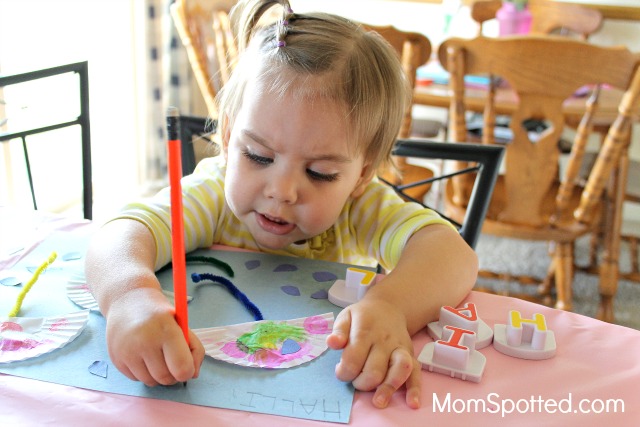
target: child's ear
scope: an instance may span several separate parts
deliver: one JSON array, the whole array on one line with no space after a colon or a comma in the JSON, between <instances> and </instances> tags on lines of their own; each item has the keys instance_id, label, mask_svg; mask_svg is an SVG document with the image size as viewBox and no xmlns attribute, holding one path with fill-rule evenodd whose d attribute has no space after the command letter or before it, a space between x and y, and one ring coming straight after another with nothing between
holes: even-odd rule
<instances>
[{"instance_id":1,"label":"child's ear","mask_svg":"<svg viewBox=\"0 0 640 427\"><path fill-rule=\"evenodd\" d=\"M350 196L354 198L361 196L368 185L373 179L375 175L375 168L372 167L371 164L365 164L363 167L361 176L353 190Z\"/></svg>"}]
</instances>

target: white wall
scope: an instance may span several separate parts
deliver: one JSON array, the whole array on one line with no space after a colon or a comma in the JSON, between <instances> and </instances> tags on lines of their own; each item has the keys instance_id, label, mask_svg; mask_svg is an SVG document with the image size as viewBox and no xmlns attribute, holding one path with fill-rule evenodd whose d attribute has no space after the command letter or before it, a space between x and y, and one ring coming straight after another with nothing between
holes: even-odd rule
<instances>
[{"instance_id":1,"label":"white wall","mask_svg":"<svg viewBox=\"0 0 640 427\"><path fill-rule=\"evenodd\" d=\"M136 107L134 94L132 15L132 0L0 0L0 72L6 74L89 60L90 106L95 206L99 209L104 204L112 205L131 198L137 181L136 144ZM57 162L56 156L66 162L62 172L78 179L78 189L81 177L77 164L65 159L79 153L79 146L67 142L74 136L53 134L43 137L42 146L35 141L30 149L34 157L40 157L44 166ZM39 182L38 198L42 209L56 209L67 203L69 197L80 197L78 190L58 184L43 191L45 183ZM54 104L54 109L77 103L75 95L56 93L55 87L36 93ZM0 204L7 203L6 177L4 173L0 175ZM21 152L12 150L16 174L20 175L22 163ZM9 101L13 106L25 103L24 93Z\"/></svg>"}]
</instances>

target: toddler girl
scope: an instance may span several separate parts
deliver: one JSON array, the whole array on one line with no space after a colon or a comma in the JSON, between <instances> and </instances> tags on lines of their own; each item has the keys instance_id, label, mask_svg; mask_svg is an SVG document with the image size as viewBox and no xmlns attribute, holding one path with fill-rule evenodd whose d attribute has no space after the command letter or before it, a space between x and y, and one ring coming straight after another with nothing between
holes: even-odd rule
<instances>
[{"instance_id":1,"label":"toddler girl","mask_svg":"<svg viewBox=\"0 0 640 427\"><path fill-rule=\"evenodd\" d=\"M406 402L412 409L420 406L420 365L414 357L411 336L437 317L441 305L457 305L473 286L477 272L477 257L452 226L432 211L400 199L393 190L374 179L376 171L387 163L411 94L395 51L381 37L344 18L324 13L295 14L287 1L243 0L233 10L241 56L220 96L219 130L222 142L222 156L202 160L193 174L182 179L187 251L219 244L266 252L363 265L381 264L389 273L357 303L346 308L338 315L327 345L343 352L335 373L340 380L351 381L358 390L374 390L373 403L384 408L395 391L406 385ZM87 255L86 272L88 283L107 321L107 340L111 361L127 376L150 385L179 383L197 376L204 354L203 346L192 332L189 348L174 318L174 309L161 292L155 271L170 261L171 248L169 192L164 190L151 200L127 205L119 216L102 227L95 236ZM283 17L265 26L257 22L274 6L282 6Z\"/></svg>"}]
</instances>

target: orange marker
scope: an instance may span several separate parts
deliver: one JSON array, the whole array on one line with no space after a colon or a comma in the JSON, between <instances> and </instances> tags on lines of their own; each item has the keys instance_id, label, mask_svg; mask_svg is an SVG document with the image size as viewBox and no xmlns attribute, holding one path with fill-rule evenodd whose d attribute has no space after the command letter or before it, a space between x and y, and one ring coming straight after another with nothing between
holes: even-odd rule
<instances>
[{"instance_id":1,"label":"orange marker","mask_svg":"<svg viewBox=\"0 0 640 427\"><path fill-rule=\"evenodd\" d=\"M168 153L168 166L170 190L171 214L172 249L173 282L174 286L175 318L182 330L188 345L189 344L188 329L188 316L186 282L186 262L184 224L181 182L182 175L181 146L179 135L178 109L170 106L167 111Z\"/></svg>"}]
</instances>

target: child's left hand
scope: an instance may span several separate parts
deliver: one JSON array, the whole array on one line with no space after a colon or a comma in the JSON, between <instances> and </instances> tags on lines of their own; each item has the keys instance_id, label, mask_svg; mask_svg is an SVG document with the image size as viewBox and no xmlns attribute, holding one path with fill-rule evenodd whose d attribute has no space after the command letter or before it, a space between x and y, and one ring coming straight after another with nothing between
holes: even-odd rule
<instances>
[{"instance_id":1,"label":"child's left hand","mask_svg":"<svg viewBox=\"0 0 640 427\"><path fill-rule=\"evenodd\" d=\"M380 409L388 405L392 396L402 385L406 383L406 401L408 406L415 409L420 408L421 380L421 366L413 355L413 346L407 327L405 316L396 306L382 300L366 298L346 308L337 316L332 333L327 339L328 346L335 350L343 349L341 360L336 367L336 377L343 381L351 381L355 388L362 391L376 390L373 399L373 404Z\"/></svg>"}]
</instances>

